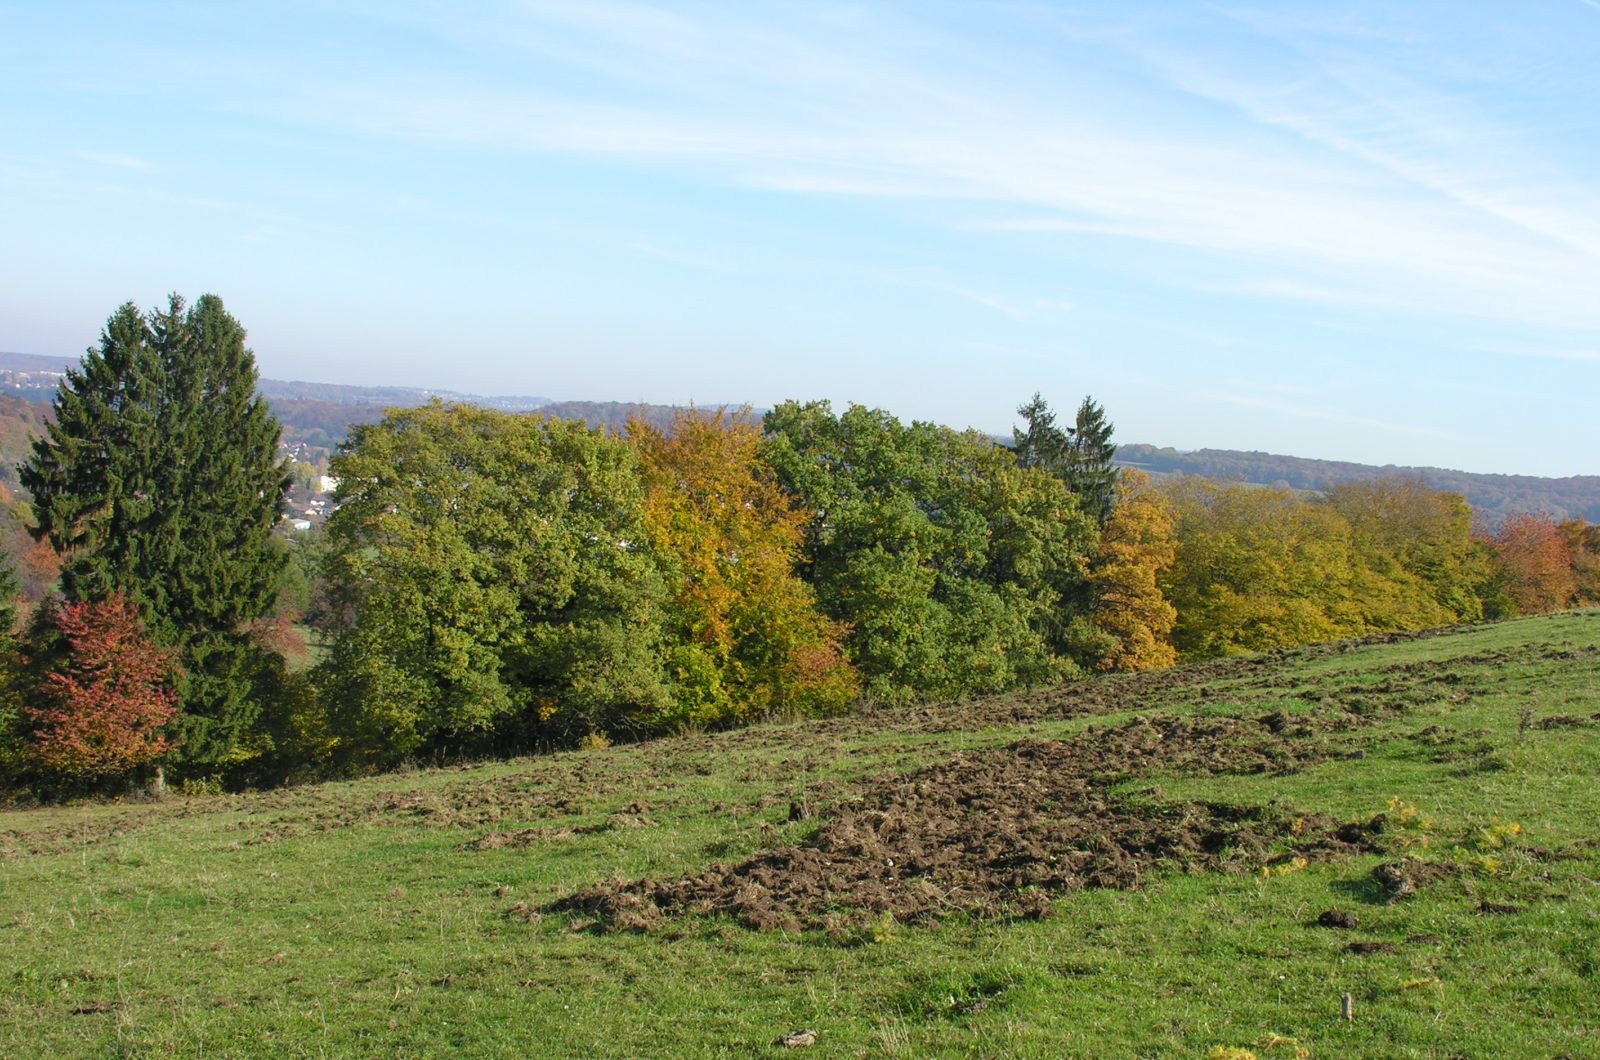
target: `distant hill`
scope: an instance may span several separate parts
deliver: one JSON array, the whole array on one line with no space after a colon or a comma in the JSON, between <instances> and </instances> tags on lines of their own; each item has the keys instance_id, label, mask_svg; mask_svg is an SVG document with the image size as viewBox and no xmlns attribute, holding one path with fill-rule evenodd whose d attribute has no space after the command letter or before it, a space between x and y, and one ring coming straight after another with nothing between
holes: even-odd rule
<instances>
[{"instance_id":1,"label":"distant hill","mask_svg":"<svg viewBox=\"0 0 1600 1060\"><path fill-rule=\"evenodd\" d=\"M1376 466L1263 453L1205 449L1187 452L1141 444L1120 445L1119 462L1159 477L1181 474L1307 491L1323 491L1338 483L1398 474L1419 476L1433 488L1460 493L1491 528L1513 512L1545 512L1557 518L1580 517L1600 524L1600 475L1559 478L1471 473L1432 467ZM349 385L263 379L259 388L284 427L284 440L300 459L317 465L345 440L352 425L379 421L387 407L414 407L435 399L519 412L536 411L555 418L574 419L619 433L636 414L657 427L670 426L677 407L626 402L557 401L535 396L485 396L424 388ZM0 352L0 486L16 487L16 466L27 455L29 438L42 432L62 371L77 359Z\"/></svg>"},{"instance_id":2,"label":"distant hill","mask_svg":"<svg viewBox=\"0 0 1600 1060\"><path fill-rule=\"evenodd\" d=\"M0 352L0 371L5 371L63 373L67 367L78 363L78 358L57 357L9 352Z\"/></svg>"},{"instance_id":3,"label":"distant hill","mask_svg":"<svg viewBox=\"0 0 1600 1060\"><path fill-rule=\"evenodd\" d=\"M1250 452L1205 449L1188 452L1139 444L1125 444L1118 448L1119 462L1160 476L1178 474L1319 492L1340 483L1393 475L1420 476L1431 488L1460 493L1491 528L1513 512L1544 512L1558 519L1579 517L1600 523L1600 476L1575 476L1562 478L1474 473L1432 467L1378 466Z\"/></svg>"},{"instance_id":4,"label":"distant hill","mask_svg":"<svg viewBox=\"0 0 1600 1060\"><path fill-rule=\"evenodd\" d=\"M466 403L509 411L532 411L551 403L548 398L529 396L488 396L468 394L445 390L389 386L361 386L267 379L261 379L258 386L259 391L275 406L280 401L310 401L328 405L392 407L415 407L437 398L448 403Z\"/></svg>"},{"instance_id":5,"label":"distant hill","mask_svg":"<svg viewBox=\"0 0 1600 1060\"><path fill-rule=\"evenodd\" d=\"M17 467L31 451L31 439L43 433L48 422L48 407L11 394L0 392L0 487L13 491L18 488Z\"/></svg>"}]
</instances>

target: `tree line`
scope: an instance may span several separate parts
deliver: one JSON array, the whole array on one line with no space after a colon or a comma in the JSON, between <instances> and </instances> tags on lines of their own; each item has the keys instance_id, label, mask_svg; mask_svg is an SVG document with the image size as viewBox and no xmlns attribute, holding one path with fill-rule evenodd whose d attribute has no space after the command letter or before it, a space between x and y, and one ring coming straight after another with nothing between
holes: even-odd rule
<instances>
[{"instance_id":1,"label":"tree line","mask_svg":"<svg viewBox=\"0 0 1600 1060\"><path fill-rule=\"evenodd\" d=\"M557 418L434 402L357 425L333 461L338 507L320 535L275 535L289 482L241 325L211 296L146 312L124 305L58 392L54 419L20 472L32 502L30 531L59 574L50 595L22 616L14 574L0 592L11 609L1 616L0 784L56 794L169 776L187 784L256 784L388 768L408 759L498 754L998 692L1197 659L1600 602L1600 527L1524 514L1484 532L1461 497L1403 478L1339 485L1320 497L1185 478L1163 483L1116 467L1112 423L1091 398L1064 425L1039 394L1022 406L1012 444L855 405L786 401L757 421L746 411L679 411L671 423L636 418L615 432Z\"/></svg>"}]
</instances>

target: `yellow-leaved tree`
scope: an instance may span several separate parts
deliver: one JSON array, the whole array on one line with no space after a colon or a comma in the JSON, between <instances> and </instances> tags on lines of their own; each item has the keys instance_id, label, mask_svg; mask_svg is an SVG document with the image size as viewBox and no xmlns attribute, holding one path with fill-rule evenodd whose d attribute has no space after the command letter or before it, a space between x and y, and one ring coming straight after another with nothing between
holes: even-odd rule
<instances>
[{"instance_id":1,"label":"yellow-leaved tree","mask_svg":"<svg viewBox=\"0 0 1600 1060\"><path fill-rule=\"evenodd\" d=\"M1165 488L1178 517L1177 560L1161 577L1162 589L1179 612L1173 640L1181 656L1192 659L1264 651L1362 635L1376 628L1396 628L1373 620L1390 598L1389 583L1363 565L1353 545L1349 523L1333 508L1299 498L1287 491L1183 478Z\"/></svg>"},{"instance_id":2,"label":"yellow-leaved tree","mask_svg":"<svg viewBox=\"0 0 1600 1060\"><path fill-rule=\"evenodd\" d=\"M1176 529L1171 503L1151 486L1147 475L1126 469L1119 478L1117 499L1101 535L1099 549L1089 576L1094 598L1093 625L1115 638L1115 646L1098 662L1099 669L1129 671L1161 668L1173 665L1178 657L1171 639L1178 613L1162 592L1157 579L1177 558Z\"/></svg>"},{"instance_id":3,"label":"yellow-leaved tree","mask_svg":"<svg viewBox=\"0 0 1600 1060\"><path fill-rule=\"evenodd\" d=\"M628 438L639 454L646 485L644 522L648 535L674 586L673 633L668 669L676 687L679 725L717 724L780 714L815 714L841 710L858 695L858 677L840 648L845 627L822 616L811 588L794 574L800 550L802 518L759 454L760 433L747 411L706 413L690 410L679 413L669 433L636 419L629 423Z\"/></svg>"}]
</instances>

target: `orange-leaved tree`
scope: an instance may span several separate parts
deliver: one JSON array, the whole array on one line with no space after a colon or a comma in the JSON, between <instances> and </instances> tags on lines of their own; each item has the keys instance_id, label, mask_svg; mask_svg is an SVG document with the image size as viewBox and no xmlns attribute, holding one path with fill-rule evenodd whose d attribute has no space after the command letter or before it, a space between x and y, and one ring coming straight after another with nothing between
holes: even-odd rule
<instances>
[{"instance_id":1,"label":"orange-leaved tree","mask_svg":"<svg viewBox=\"0 0 1600 1060\"><path fill-rule=\"evenodd\" d=\"M53 619L66 654L62 665L45 673L37 690L40 703L26 709L33 727L33 759L45 770L75 779L95 779L119 776L159 758L168 748L164 728L178 716L175 684L178 674L173 652L157 647L144 632L135 608L119 595L102 600L62 604Z\"/></svg>"},{"instance_id":2,"label":"orange-leaved tree","mask_svg":"<svg viewBox=\"0 0 1600 1060\"><path fill-rule=\"evenodd\" d=\"M1518 612L1524 614L1548 612L1570 606L1578 589L1578 580L1567 535L1556 521L1544 514L1517 513L1507 517L1491 540L1501 564L1506 588Z\"/></svg>"},{"instance_id":3,"label":"orange-leaved tree","mask_svg":"<svg viewBox=\"0 0 1600 1060\"><path fill-rule=\"evenodd\" d=\"M668 665L677 686L678 716L670 721L691 724L729 722L780 713L824 713L842 708L857 695L859 679L840 648L845 628L821 615L811 588L793 571L800 551L802 518L759 454L760 433L747 411L704 413L692 409L679 413L669 433L636 418L629 425L629 439L638 451L646 484L644 519L648 535L674 583L674 640Z\"/></svg>"},{"instance_id":4,"label":"orange-leaved tree","mask_svg":"<svg viewBox=\"0 0 1600 1060\"><path fill-rule=\"evenodd\" d=\"M1094 597L1093 624L1116 639L1114 648L1098 663L1100 669L1132 671L1172 666L1178 658L1171 637L1178 613L1159 588L1158 577L1173 564L1177 554L1175 521L1170 501L1151 487L1149 477L1139 471L1125 470L1118 485L1118 497L1101 535L1099 549L1089 575Z\"/></svg>"}]
</instances>

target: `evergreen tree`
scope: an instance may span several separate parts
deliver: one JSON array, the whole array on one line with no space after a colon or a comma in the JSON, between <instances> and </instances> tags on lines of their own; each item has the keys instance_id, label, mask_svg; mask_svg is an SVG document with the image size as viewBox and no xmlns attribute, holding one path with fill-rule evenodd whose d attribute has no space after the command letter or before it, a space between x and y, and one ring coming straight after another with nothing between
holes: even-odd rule
<instances>
[{"instance_id":1,"label":"evergreen tree","mask_svg":"<svg viewBox=\"0 0 1600 1060\"><path fill-rule=\"evenodd\" d=\"M1113 463L1116 446L1110 442L1114 428L1105 418L1104 409L1086 396L1077 412L1074 426L1063 429L1057 425L1055 414L1037 391L1029 401L1016 410L1026 423L1026 430L1013 429L1013 450L1018 467L1041 469L1062 481L1078 498L1080 509L1093 517L1102 529L1108 521L1117 498L1118 472Z\"/></svg>"},{"instance_id":2,"label":"evergreen tree","mask_svg":"<svg viewBox=\"0 0 1600 1060\"><path fill-rule=\"evenodd\" d=\"M23 590L14 559L8 554L0 551L0 666L9 664L16 642L16 634L19 615L18 601L22 596Z\"/></svg>"},{"instance_id":3,"label":"evergreen tree","mask_svg":"<svg viewBox=\"0 0 1600 1060\"><path fill-rule=\"evenodd\" d=\"M173 756L178 764L226 768L255 755L252 683L265 662L247 627L272 609L282 558L269 539L282 510L288 479L275 454L280 427L256 392L257 372L243 329L214 294L202 296L192 308L174 294L165 309L143 314L130 302L117 310L78 368L69 370L55 402L55 421L21 469L21 482L33 495L38 523L35 533L63 555L62 593L69 602L100 601L119 593L135 606L156 642L176 648L185 676L179 689L183 712Z\"/></svg>"},{"instance_id":4,"label":"evergreen tree","mask_svg":"<svg viewBox=\"0 0 1600 1060\"><path fill-rule=\"evenodd\" d=\"M1103 528L1109 520L1117 498L1118 472L1113 463L1116 447L1111 441L1113 426L1107 421L1102 407L1086 396L1078 410L1072 431L1064 479L1070 490L1078 496L1080 507L1095 518Z\"/></svg>"},{"instance_id":5,"label":"evergreen tree","mask_svg":"<svg viewBox=\"0 0 1600 1060\"><path fill-rule=\"evenodd\" d=\"M27 730L23 699L20 661L18 657L15 631L18 617L16 603L22 589L9 554L0 553L0 789L11 786L25 769Z\"/></svg>"},{"instance_id":6,"label":"evergreen tree","mask_svg":"<svg viewBox=\"0 0 1600 1060\"><path fill-rule=\"evenodd\" d=\"M1036 392L1028 403L1018 407L1017 414L1027 423L1026 431L1013 428L1014 451L1018 466L1025 468L1039 468L1061 478L1067 463L1071 442L1068 434L1056 425L1056 416L1040 393Z\"/></svg>"}]
</instances>

